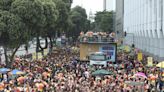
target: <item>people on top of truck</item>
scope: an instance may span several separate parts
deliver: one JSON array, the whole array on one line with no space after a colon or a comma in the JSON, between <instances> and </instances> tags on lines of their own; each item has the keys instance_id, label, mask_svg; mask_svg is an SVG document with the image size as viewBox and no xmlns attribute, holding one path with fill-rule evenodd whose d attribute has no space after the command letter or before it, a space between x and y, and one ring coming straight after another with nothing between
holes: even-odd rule
<instances>
[{"instance_id":1,"label":"people on top of truck","mask_svg":"<svg viewBox=\"0 0 164 92\"><path fill-rule=\"evenodd\" d=\"M88 31L85 35L84 32L81 32L80 35L79 40L80 38L80 42L114 42L114 33L109 33L111 34L104 32L95 32L95 33L90 31L89 32Z\"/></svg>"}]
</instances>

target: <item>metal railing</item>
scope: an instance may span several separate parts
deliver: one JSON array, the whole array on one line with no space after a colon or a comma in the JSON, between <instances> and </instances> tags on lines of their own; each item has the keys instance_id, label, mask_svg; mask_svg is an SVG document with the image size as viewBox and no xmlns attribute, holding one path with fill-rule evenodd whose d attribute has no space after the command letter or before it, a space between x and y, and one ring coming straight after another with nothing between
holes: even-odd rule
<instances>
[{"instance_id":1,"label":"metal railing","mask_svg":"<svg viewBox=\"0 0 164 92\"><path fill-rule=\"evenodd\" d=\"M91 42L96 42L94 43L98 42L97 43L109 42L113 43L111 42L115 42L115 39L113 38L107 37L109 38L99 38L90 37L86 38L80 38L80 42L82 43Z\"/></svg>"}]
</instances>

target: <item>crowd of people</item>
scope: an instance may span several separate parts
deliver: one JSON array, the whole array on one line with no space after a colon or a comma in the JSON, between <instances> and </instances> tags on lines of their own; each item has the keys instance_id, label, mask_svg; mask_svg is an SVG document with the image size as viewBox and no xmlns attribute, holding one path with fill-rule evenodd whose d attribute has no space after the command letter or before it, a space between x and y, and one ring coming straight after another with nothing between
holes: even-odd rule
<instances>
[{"instance_id":1,"label":"crowd of people","mask_svg":"<svg viewBox=\"0 0 164 92\"><path fill-rule=\"evenodd\" d=\"M79 38L80 42L114 42L114 38L115 34L113 33L109 33L111 34L104 32L95 32L97 33L91 32L87 32L85 35L84 32L81 32Z\"/></svg>"},{"instance_id":2,"label":"crowd of people","mask_svg":"<svg viewBox=\"0 0 164 92\"><path fill-rule=\"evenodd\" d=\"M24 74L19 74L14 77L9 73L3 74L1 74L0 79L1 79L0 86L0 92L157 92L162 89L162 81L159 76L161 71L159 68L155 67L145 67L145 65L141 62L137 61L136 57L123 52L118 52L117 60L115 65L113 64L109 64L108 67L98 66L91 66L90 67L89 62L82 62L78 61L79 56L79 52L75 52L70 48L60 48L41 60L31 60L31 61L23 59L20 58L15 60L12 66L12 69L17 69L22 71L26 73ZM94 71L98 69L105 69L105 70L113 72L113 75L93 76L92 73ZM140 73L142 72L147 77L139 76L135 76L136 73ZM152 76L155 76L154 79L151 79ZM145 61L147 60L143 60L143 62ZM1 68L3 67L1 64Z\"/></svg>"}]
</instances>

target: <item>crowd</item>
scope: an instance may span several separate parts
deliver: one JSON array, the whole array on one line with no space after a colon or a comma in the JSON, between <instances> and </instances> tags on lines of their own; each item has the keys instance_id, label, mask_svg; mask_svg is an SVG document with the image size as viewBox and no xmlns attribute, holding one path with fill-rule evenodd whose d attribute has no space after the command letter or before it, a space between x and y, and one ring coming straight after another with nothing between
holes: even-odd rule
<instances>
[{"instance_id":1,"label":"crowd","mask_svg":"<svg viewBox=\"0 0 164 92\"><path fill-rule=\"evenodd\" d=\"M70 49L72 48L62 48L60 49L55 51L51 54L44 58L40 60L31 60L33 61L26 60L22 58L18 59L15 60L12 66L12 69L17 69L22 71L26 73L27 74L19 74L14 77L14 79L10 73L2 74L1 73L0 80L1 78L0 87L0 92L159 92L156 90L162 89L162 83L159 75L161 70L159 68L155 67L145 67L143 63L137 61L135 56L129 56L129 54L123 52L119 52L117 57L117 61L115 65L109 65L108 67L98 66L90 66L88 62L82 62L78 61L79 56L79 52L75 52ZM114 72L113 73L112 75L96 76L92 76L92 72L98 69L103 69ZM137 73L141 73L142 72L147 77L139 76L133 76ZM151 79L151 76L155 76L154 79ZM1 67L3 67L2 64Z\"/></svg>"},{"instance_id":2,"label":"crowd","mask_svg":"<svg viewBox=\"0 0 164 92\"><path fill-rule=\"evenodd\" d=\"M91 32L87 32L85 35L82 31L79 37L79 41L82 42L114 42L114 35L116 34L113 33L109 33L111 34L104 32L99 32L95 33Z\"/></svg>"}]
</instances>

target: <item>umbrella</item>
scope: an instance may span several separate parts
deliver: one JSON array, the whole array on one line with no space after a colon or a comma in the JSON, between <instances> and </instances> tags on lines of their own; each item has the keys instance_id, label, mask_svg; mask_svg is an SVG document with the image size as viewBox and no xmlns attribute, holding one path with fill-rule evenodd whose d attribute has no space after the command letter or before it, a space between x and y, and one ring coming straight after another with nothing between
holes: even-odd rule
<instances>
[{"instance_id":1,"label":"umbrella","mask_svg":"<svg viewBox=\"0 0 164 92\"><path fill-rule=\"evenodd\" d=\"M25 74L25 73L19 70L15 69L9 73L13 74L11 75L16 75Z\"/></svg>"},{"instance_id":2,"label":"umbrella","mask_svg":"<svg viewBox=\"0 0 164 92\"><path fill-rule=\"evenodd\" d=\"M133 76L144 77L142 78L147 78L147 77L144 73L140 72L137 73Z\"/></svg>"},{"instance_id":3,"label":"umbrella","mask_svg":"<svg viewBox=\"0 0 164 92\"><path fill-rule=\"evenodd\" d=\"M0 68L0 73L5 73L11 70L7 68Z\"/></svg>"},{"instance_id":4,"label":"umbrella","mask_svg":"<svg viewBox=\"0 0 164 92\"><path fill-rule=\"evenodd\" d=\"M104 75L113 75L113 72L110 72L106 70L102 69L101 70L97 70L91 74L95 76Z\"/></svg>"},{"instance_id":5,"label":"umbrella","mask_svg":"<svg viewBox=\"0 0 164 92\"><path fill-rule=\"evenodd\" d=\"M125 84L135 86L143 85L145 83L141 82L129 81L125 81Z\"/></svg>"},{"instance_id":6,"label":"umbrella","mask_svg":"<svg viewBox=\"0 0 164 92\"><path fill-rule=\"evenodd\" d=\"M164 61L161 62L156 65L156 67L163 68L164 68Z\"/></svg>"}]
</instances>

